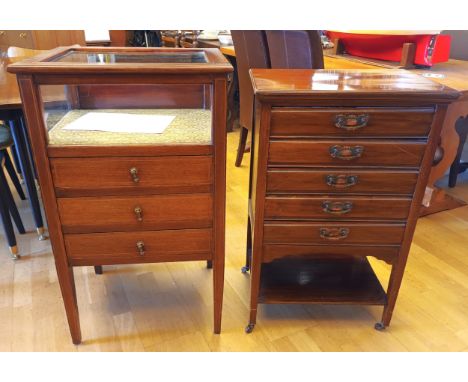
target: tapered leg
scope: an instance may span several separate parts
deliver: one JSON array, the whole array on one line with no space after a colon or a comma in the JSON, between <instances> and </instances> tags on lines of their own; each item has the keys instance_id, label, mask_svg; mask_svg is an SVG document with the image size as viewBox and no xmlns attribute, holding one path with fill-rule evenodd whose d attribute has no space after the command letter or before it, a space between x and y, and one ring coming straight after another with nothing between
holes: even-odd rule
<instances>
[{"instance_id":1,"label":"tapered leg","mask_svg":"<svg viewBox=\"0 0 468 382\"><path fill-rule=\"evenodd\" d=\"M250 216L248 217L247 228L247 233L246 254L246 258L245 265L241 270L242 273L246 273L250 270L251 264L252 244L252 240L251 229L252 229L251 225Z\"/></svg>"},{"instance_id":2,"label":"tapered leg","mask_svg":"<svg viewBox=\"0 0 468 382\"><path fill-rule=\"evenodd\" d=\"M221 330L222 311L223 301L224 279L224 270L225 266L224 261L224 256L219 256L213 260L213 271L214 305L214 334L220 334Z\"/></svg>"},{"instance_id":3,"label":"tapered leg","mask_svg":"<svg viewBox=\"0 0 468 382\"><path fill-rule=\"evenodd\" d=\"M9 121L10 128L20 162L21 168L25 182L26 187L29 200L30 200L33 215L39 236L39 240L43 240L47 238L44 234L44 227L36 186L29 154L25 144L25 141L23 131L23 127L20 119L18 119Z\"/></svg>"},{"instance_id":4,"label":"tapered leg","mask_svg":"<svg viewBox=\"0 0 468 382\"><path fill-rule=\"evenodd\" d=\"M248 129L242 126L241 127L241 128L237 153L235 165L236 167L240 167L241 166L244 153L246 145L248 134Z\"/></svg>"},{"instance_id":5,"label":"tapered leg","mask_svg":"<svg viewBox=\"0 0 468 382\"><path fill-rule=\"evenodd\" d=\"M101 265L97 265L99 266L94 266L95 274L100 275L104 274L103 273L103 269Z\"/></svg>"},{"instance_id":6,"label":"tapered leg","mask_svg":"<svg viewBox=\"0 0 468 382\"><path fill-rule=\"evenodd\" d=\"M253 252L252 257L250 262L251 270L250 268L251 278L251 291L250 314L249 323L245 329L246 333L251 333L253 330L256 323L258 302L258 298L260 287L261 263L261 261L256 259ZM256 256L258 259L262 258L260 256Z\"/></svg>"},{"instance_id":7,"label":"tapered leg","mask_svg":"<svg viewBox=\"0 0 468 382\"><path fill-rule=\"evenodd\" d=\"M5 162L5 167L8 173L10 178L16 189L21 200L25 200L26 198L20 183L15 167L13 166L13 162L12 162L7 150L3 150L3 151Z\"/></svg>"},{"instance_id":8,"label":"tapered leg","mask_svg":"<svg viewBox=\"0 0 468 382\"><path fill-rule=\"evenodd\" d=\"M405 267L406 265L407 258L404 258L392 266L389 282L387 290L387 304L384 308L382 316L382 321L376 324L375 328L378 330L382 330L389 325L391 320L401 284Z\"/></svg>"},{"instance_id":9,"label":"tapered leg","mask_svg":"<svg viewBox=\"0 0 468 382\"><path fill-rule=\"evenodd\" d=\"M17 244L11 220L10 215L6 194L6 189L9 185L4 184L1 175L0 177L0 212L1 218L3 225L5 234L10 250L11 255L13 259L19 258L17 248Z\"/></svg>"},{"instance_id":10,"label":"tapered leg","mask_svg":"<svg viewBox=\"0 0 468 382\"><path fill-rule=\"evenodd\" d=\"M63 299L70 331L73 343L77 345L81 343L81 332L75 285L73 272L73 268L67 265L65 259L56 259L56 265L58 278Z\"/></svg>"}]
</instances>

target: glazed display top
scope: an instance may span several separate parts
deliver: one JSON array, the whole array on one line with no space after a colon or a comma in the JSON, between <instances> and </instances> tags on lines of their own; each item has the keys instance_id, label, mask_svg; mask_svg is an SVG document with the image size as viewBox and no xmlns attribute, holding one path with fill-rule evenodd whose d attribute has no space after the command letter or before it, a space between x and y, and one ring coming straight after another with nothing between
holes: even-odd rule
<instances>
[{"instance_id":1,"label":"glazed display top","mask_svg":"<svg viewBox=\"0 0 468 382\"><path fill-rule=\"evenodd\" d=\"M101 47L81 47L77 45L69 47L60 47L40 55L35 56L9 66L8 71L15 73L44 73L55 74L104 73L120 73L124 74L135 73L171 73L175 74L192 73L227 73L233 70L231 65L219 50L214 48L196 49L154 48L131 48Z\"/></svg>"},{"instance_id":2,"label":"glazed display top","mask_svg":"<svg viewBox=\"0 0 468 382\"><path fill-rule=\"evenodd\" d=\"M251 78L255 93L260 99L283 97L317 99L412 99L431 100L441 102L451 102L460 96L459 92L444 85L404 70L387 69L341 69L329 70L281 69L251 69Z\"/></svg>"}]
</instances>

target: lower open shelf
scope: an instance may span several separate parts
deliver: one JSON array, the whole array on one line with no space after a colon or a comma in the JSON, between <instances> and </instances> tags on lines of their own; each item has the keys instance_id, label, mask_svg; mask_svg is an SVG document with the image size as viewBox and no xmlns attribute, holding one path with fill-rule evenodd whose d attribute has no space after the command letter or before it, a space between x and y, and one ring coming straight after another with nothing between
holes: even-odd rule
<instances>
[{"instance_id":1,"label":"lower open shelf","mask_svg":"<svg viewBox=\"0 0 468 382\"><path fill-rule=\"evenodd\" d=\"M293 259L289 258L276 260L270 263L262 263L259 303L304 303L386 305L386 295L370 264L364 256L355 258L331 259Z\"/></svg>"}]
</instances>

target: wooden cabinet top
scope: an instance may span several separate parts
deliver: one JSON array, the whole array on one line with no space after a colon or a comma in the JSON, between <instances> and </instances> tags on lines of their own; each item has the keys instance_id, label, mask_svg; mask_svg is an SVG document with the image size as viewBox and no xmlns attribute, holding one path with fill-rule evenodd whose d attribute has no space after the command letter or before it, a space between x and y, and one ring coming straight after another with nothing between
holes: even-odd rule
<instances>
[{"instance_id":1,"label":"wooden cabinet top","mask_svg":"<svg viewBox=\"0 0 468 382\"><path fill-rule=\"evenodd\" d=\"M439 102L444 103L451 102L459 96L459 92L441 84L403 70L364 70L360 69L326 70L283 69L251 69L251 77L255 93L259 99L272 100L279 98L288 98L318 100L342 99L355 100L376 99L393 101L400 100L415 100Z\"/></svg>"},{"instance_id":2,"label":"wooden cabinet top","mask_svg":"<svg viewBox=\"0 0 468 382\"><path fill-rule=\"evenodd\" d=\"M82 47L76 45L68 47L61 47L22 61L9 66L8 71L15 73L31 74L35 73L54 74L179 74L198 74L227 73L233 70L231 65L219 50L214 48L194 49L148 48Z\"/></svg>"}]
</instances>

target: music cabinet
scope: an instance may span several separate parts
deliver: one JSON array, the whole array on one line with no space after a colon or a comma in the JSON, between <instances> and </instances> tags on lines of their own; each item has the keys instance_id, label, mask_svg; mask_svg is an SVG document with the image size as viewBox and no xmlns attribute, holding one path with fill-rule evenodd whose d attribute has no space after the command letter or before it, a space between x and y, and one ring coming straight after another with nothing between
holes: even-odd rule
<instances>
[{"instance_id":1,"label":"music cabinet","mask_svg":"<svg viewBox=\"0 0 468 382\"><path fill-rule=\"evenodd\" d=\"M247 248L247 260L242 272L251 271L251 292L250 321L245 331L251 332L256 322L258 303L372 304L383 306L383 316L374 328L381 330L389 325L399 290L437 142L448 104L458 97L458 92L419 76L398 70L276 70L253 69L251 75L256 101L255 128L252 147ZM384 290L367 260L369 255L392 265L388 288Z\"/></svg>"},{"instance_id":2,"label":"music cabinet","mask_svg":"<svg viewBox=\"0 0 468 382\"><path fill-rule=\"evenodd\" d=\"M217 49L117 48L85 48L74 46L52 50L42 55L10 66L8 70L17 74L27 125L32 143L58 276L72 338L75 344L82 342L73 273L74 266L95 266L96 273L102 273L101 265L205 260L213 270L214 310L214 333L220 333L224 275L226 112L226 91L227 77L232 67Z\"/></svg>"}]
</instances>

